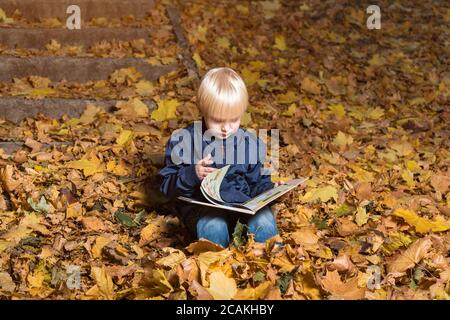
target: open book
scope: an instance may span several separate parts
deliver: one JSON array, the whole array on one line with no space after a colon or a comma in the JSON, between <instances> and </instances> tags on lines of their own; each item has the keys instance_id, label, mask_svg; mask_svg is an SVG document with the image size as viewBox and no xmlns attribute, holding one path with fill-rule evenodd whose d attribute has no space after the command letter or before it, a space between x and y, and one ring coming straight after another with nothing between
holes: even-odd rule
<instances>
[{"instance_id":1,"label":"open book","mask_svg":"<svg viewBox=\"0 0 450 320\"><path fill-rule=\"evenodd\" d=\"M308 178L298 179L294 179L276 187L268 190L243 203L227 203L222 200L220 196L220 187L223 179L228 171L229 165L228 165L207 175L203 180L200 187L202 193L209 202L201 201L181 196L177 199L191 203L240 212L253 215L260 209L302 183L309 179Z\"/></svg>"}]
</instances>

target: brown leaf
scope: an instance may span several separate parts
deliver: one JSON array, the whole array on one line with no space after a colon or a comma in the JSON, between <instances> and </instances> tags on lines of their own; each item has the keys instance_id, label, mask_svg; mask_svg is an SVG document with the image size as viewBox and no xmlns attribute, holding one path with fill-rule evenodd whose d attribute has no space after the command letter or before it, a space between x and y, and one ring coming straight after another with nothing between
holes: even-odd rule
<instances>
[{"instance_id":1,"label":"brown leaf","mask_svg":"<svg viewBox=\"0 0 450 320\"><path fill-rule=\"evenodd\" d=\"M389 273L397 274L401 274L413 267L427 254L432 245L431 237L426 237L417 240L412 244L403 252L388 263L387 268Z\"/></svg>"},{"instance_id":2,"label":"brown leaf","mask_svg":"<svg viewBox=\"0 0 450 320\"><path fill-rule=\"evenodd\" d=\"M350 279L346 283L342 282L339 274L337 270L332 271L327 271L325 277L318 279L323 288L337 298L354 300L364 298L365 288L358 287L358 277L356 276Z\"/></svg>"},{"instance_id":3,"label":"brown leaf","mask_svg":"<svg viewBox=\"0 0 450 320\"><path fill-rule=\"evenodd\" d=\"M87 216L89 217L85 217L81 218L81 222L83 226L87 232L96 231L101 231L106 229L106 227L102 220L96 217L92 216Z\"/></svg>"},{"instance_id":4,"label":"brown leaf","mask_svg":"<svg viewBox=\"0 0 450 320\"><path fill-rule=\"evenodd\" d=\"M216 252L224 250L225 249L221 246L217 244L205 239L202 239L192 243L186 248L188 252L195 254L193 255L198 255L201 253L210 251L212 252Z\"/></svg>"}]
</instances>

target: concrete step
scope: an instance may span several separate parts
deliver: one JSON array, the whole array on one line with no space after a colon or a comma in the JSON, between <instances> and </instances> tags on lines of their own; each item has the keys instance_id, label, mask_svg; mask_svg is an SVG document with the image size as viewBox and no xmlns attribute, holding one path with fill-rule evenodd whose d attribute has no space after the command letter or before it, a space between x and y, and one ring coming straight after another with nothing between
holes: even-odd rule
<instances>
[{"instance_id":1,"label":"concrete step","mask_svg":"<svg viewBox=\"0 0 450 320\"><path fill-rule=\"evenodd\" d=\"M71 0L0 0L0 6L5 12L7 16L11 16L17 8L24 18L30 21L37 21L49 18L57 18L64 23L70 14L65 13L69 6L75 4L79 6L81 11L81 21L88 21L94 17L117 18L132 15L139 19L144 18L154 7L154 0L79 0L75 1Z\"/></svg>"},{"instance_id":2,"label":"concrete step","mask_svg":"<svg viewBox=\"0 0 450 320\"><path fill-rule=\"evenodd\" d=\"M0 81L9 82L15 77L20 78L35 75L49 78L52 81L60 81L64 79L68 81L83 82L107 79L109 75L118 69L132 67L134 67L144 76L142 77L150 81L156 81L159 77L176 69L178 64L174 64L153 66L141 59L135 58L87 58L65 57L34 57L20 58L8 56L0 56Z\"/></svg>"},{"instance_id":3,"label":"concrete step","mask_svg":"<svg viewBox=\"0 0 450 320\"><path fill-rule=\"evenodd\" d=\"M26 145L23 141L1 141L0 139L0 148L4 150L5 154L7 154L11 155L12 154ZM73 143L71 142L54 142L50 143L46 143L42 144L42 152L46 149L51 148L52 146L73 145Z\"/></svg>"},{"instance_id":4,"label":"concrete step","mask_svg":"<svg viewBox=\"0 0 450 320\"><path fill-rule=\"evenodd\" d=\"M97 100L75 99L49 98L34 100L27 99L23 97L0 97L0 117L13 122L18 123L27 117L34 118L40 113L53 118L60 119L65 114L71 117L79 117L83 112L88 104L93 104L97 106L102 107L105 111L109 112L113 111L118 100ZM152 100L143 101L152 111L155 107L155 103Z\"/></svg>"},{"instance_id":5,"label":"concrete step","mask_svg":"<svg viewBox=\"0 0 450 320\"><path fill-rule=\"evenodd\" d=\"M158 31L157 29L145 28L83 28L79 30L59 29L38 29L16 28L0 28L0 45L9 48L27 48L44 49L47 44L53 39L64 45L81 45L86 48L96 43L104 40L109 41L113 40L126 41L137 39L143 39L150 43L151 35Z\"/></svg>"}]
</instances>

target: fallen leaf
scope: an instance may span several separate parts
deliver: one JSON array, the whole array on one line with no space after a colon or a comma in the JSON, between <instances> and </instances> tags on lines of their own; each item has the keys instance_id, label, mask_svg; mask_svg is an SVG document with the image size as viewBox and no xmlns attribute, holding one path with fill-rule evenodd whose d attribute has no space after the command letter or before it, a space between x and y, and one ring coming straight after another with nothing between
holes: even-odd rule
<instances>
[{"instance_id":1,"label":"fallen leaf","mask_svg":"<svg viewBox=\"0 0 450 320\"><path fill-rule=\"evenodd\" d=\"M237 292L237 288L235 280L231 278L226 277L223 272L214 272L210 274L209 279L210 286L207 290L213 297L216 300L231 300L235 296Z\"/></svg>"},{"instance_id":2,"label":"fallen leaf","mask_svg":"<svg viewBox=\"0 0 450 320\"><path fill-rule=\"evenodd\" d=\"M432 241L429 237L425 237L417 240L412 244L404 251L387 264L387 269L389 273L400 274L415 266L428 252L432 245Z\"/></svg>"}]
</instances>

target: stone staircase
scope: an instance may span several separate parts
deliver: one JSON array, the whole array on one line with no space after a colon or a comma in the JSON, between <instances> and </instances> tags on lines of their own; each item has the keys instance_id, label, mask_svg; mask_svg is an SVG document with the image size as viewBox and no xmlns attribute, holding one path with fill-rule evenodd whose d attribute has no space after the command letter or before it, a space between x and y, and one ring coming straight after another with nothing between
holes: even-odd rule
<instances>
[{"instance_id":1,"label":"stone staircase","mask_svg":"<svg viewBox=\"0 0 450 320\"><path fill-rule=\"evenodd\" d=\"M172 34L174 39L184 50L188 50L177 15L176 9L159 4L170 18L167 23L152 24L155 19L150 15L157 9L157 0L19 0L0 0L0 7L8 17L12 17L14 23L3 23L0 18L0 90L2 84L11 84L14 79L35 76L48 78L53 82L67 82L85 83L107 79L115 70L133 67L142 75L142 79L155 82L161 77L180 68L185 68L186 73L192 75L192 60L188 52L183 52L182 57L190 61L179 63L178 57L168 64L152 64L147 61L153 57L146 51L137 56L109 57L107 53L100 56L94 54L70 55L48 54L48 51L42 51L53 41L62 47L67 46L80 46L86 49L103 42L124 41L144 41L151 44L152 37L162 32ZM64 114L70 117L79 117L87 105L92 103L109 111L116 105L117 99L106 99L96 96L85 98L41 97L37 99L24 95L17 96L4 94L0 93L0 119L4 119L17 123L28 117L35 117L38 113L55 118L61 118ZM81 8L81 30L69 30L66 26L66 19L71 15L66 12L68 7L75 4ZM0 146L9 153L21 146L21 142L11 140L0 136ZM153 101L144 101L150 109L154 108ZM11 54L12 49L20 54Z\"/></svg>"}]
</instances>

